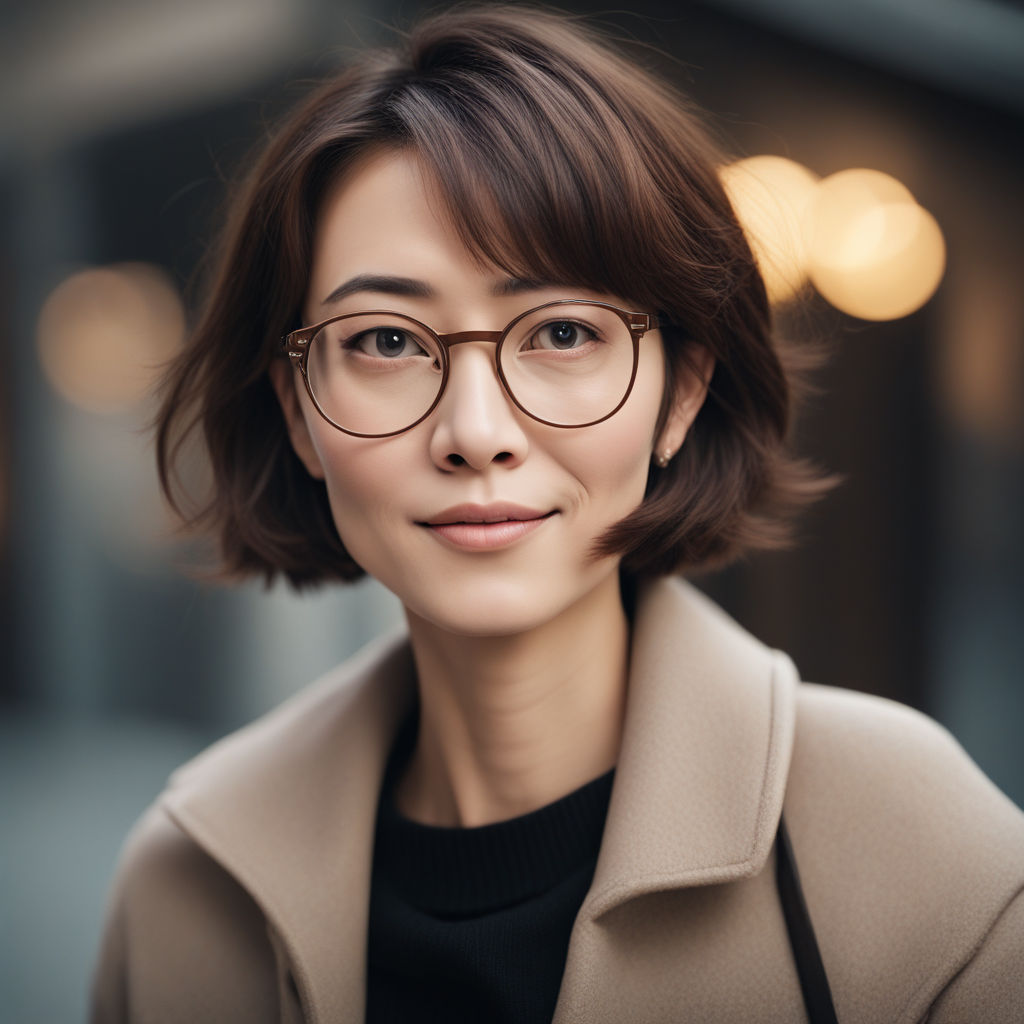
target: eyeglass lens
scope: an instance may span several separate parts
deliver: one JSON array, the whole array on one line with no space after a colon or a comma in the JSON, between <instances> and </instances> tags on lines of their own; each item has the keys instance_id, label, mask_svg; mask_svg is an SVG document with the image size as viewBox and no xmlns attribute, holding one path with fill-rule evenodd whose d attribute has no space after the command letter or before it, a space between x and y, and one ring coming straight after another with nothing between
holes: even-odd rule
<instances>
[{"instance_id":1,"label":"eyeglass lens","mask_svg":"<svg viewBox=\"0 0 1024 1024\"><path fill-rule=\"evenodd\" d=\"M400 431L417 422L432 407L442 387L444 358L438 341L419 324L398 314L367 313L344 317L325 325L312 339L306 367L311 390L324 413L339 426L356 433L383 434ZM597 305L562 303L529 312L509 329L500 350L500 370L515 401L533 417L562 426L578 426L603 418L615 410L627 393L634 370L634 347L630 330L615 311Z\"/></svg>"}]
</instances>

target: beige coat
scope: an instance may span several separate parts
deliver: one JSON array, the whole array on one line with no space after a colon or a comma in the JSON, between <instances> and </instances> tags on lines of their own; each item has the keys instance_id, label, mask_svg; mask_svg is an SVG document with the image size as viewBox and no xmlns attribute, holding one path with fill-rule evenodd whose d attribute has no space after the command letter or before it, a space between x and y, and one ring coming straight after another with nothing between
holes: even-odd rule
<instances>
[{"instance_id":1,"label":"beige coat","mask_svg":"<svg viewBox=\"0 0 1024 1024\"><path fill-rule=\"evenodd\" d=\"M575 922L555 1017L556 1024L804 1021L805 1016L774 880L773 839L783 806L840 1024L925 1021L938 1024L1024 1021L1024 815L987 780L944 729L918 713L888 701L800 682L789 659L759 643L686 583L662 580L643 593L637 613L624 737L595 876ZM222 741L183 768L132 833L120 864L95 983L93 1021L141 1024L259 1024L271 1021L355 1024L363 1019L367 916L375 808L390 742L414 692L410 652L403 638L377 644L263 719Z\"/></svg>"}]
</instances>

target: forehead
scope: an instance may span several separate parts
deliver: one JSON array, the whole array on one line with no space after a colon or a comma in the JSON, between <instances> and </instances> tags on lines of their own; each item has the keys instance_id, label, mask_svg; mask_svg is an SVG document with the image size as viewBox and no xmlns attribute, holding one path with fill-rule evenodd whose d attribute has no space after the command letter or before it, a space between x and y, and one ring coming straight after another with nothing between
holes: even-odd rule
<instances>
[{"instance_id":1,"label":"forehead","mask_svg":"<svg viewBox=\"0 0 1024 1024\"><path fill-rule=\"evenodd\" d=\"M550 274L550 269L496 264L470 249L451 216L442 189L413 151L388 148L365 153L336 179L324 193L315 224L310 279L305 304L307 318L320 318L337 312L341 304L364 305L378 295L394 296L423 310L433 305L470 304L483 297L512 313L522 310L523 303L536 304L564 297L593 298L628 304L619 293L587 285L570 273Z\"/></svg>"},{"instance_id":2,"label":"forehead","mask_svg":"<svg viewBox=\"0 0 1024 1024\"><path fill-rule=\"evenodd\" d=\"M409 151L388 149L366 153L342 173L326 191L318 211L314 230L310 281L307 304L319 305L344 281L356 275L400 276L425 282L440 282L451 278L497 280L503 272L474 256L464 245L419 160Z\"/></svg>"}]
</instances>

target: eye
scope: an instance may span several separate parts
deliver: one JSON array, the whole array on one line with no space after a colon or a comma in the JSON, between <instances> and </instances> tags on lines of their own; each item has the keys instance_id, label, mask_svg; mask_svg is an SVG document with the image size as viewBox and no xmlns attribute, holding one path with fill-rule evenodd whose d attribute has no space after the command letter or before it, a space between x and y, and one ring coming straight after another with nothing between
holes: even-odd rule
<instances>
[{"instance_id":1,"label":"eye","mask_svg":"<svg viewBox=\"0 0 1024 1024\"><path fill-rule=\"evenodd\" d=\"M349 342L349 346L369 356L387 359L394 359L428 355L427 351L409 331L400 328L384 326L359 333Z\"/></svg>"},{"instance_id":2,"label":"eye","mask_svg":"<svg viewBox=\"0 0 1024 1024\"><path fill-rule=\"evenodd\" d=\"M564 351L580 348L589 341L598 339L596 333L582 324L574 321L562 320L544 324L531 336L527 348L534 349Z\"/></svg>"}]
</instances>

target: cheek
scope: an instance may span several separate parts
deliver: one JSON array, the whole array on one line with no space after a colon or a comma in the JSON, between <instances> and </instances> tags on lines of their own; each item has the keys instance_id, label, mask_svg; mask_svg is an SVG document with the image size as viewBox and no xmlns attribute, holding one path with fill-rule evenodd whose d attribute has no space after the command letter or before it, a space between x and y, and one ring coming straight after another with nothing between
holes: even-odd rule
<instances>
[{"instance_id":1,"label":"cheek","mask_svg":"<svg viewBox=\"0 0 1024 1024\"><path fill-rule=\"evenodd\" d=\"M361 439L342 436L338 439L330 437L317 447L322 460L332 517L339 535L349 554L362 569L406 603L416 593L429 593L436 587L437 575L430 562L422 558L417 528L410 523L407 505L410 487L416 487L416 473L429 458L410 438Z\"/></svg>"},{"instance_id":2,"label":"cheek","mask_svg":"<svg viewBox=\"0 0 1024 1024\"><path fill-rule=\"evenodd\" d=\"M576 510L579 525L584 529L579 539L587 545L611 525L627 517L643 500L648 478L653 430L653 417L629 417L625 408L609 421L581 431L579 436L564 439L559 463L575 481L578 488L578 504Z\"/></svg>"},{"instance_id":3,"label":"cheek","mask_svg":"<svg viewBox=\"0 0 1024 1024\"><path fill-rule=\"evenodd\" d=\"M661 374L651 372L645 375L640 375L626 405L607 421L582 431L571 439L570 458L578 477L590 493L609 493L620 499L617 503L630 511L642 500L646 487L655 439L655 430L661 402Z\"/></svg>"},{"instance_id":4,"label":"cheek","mask_svg":"<svg viewBox=\"0 0 1024 1024\"><path fill-rule=\"evenodd\" d=\"M314 436L314 442L324 470L326 487L334 521L343 542L355 560L365 567L367 528L388 519L396 496L401 493L402 466L397 464L396 453L375 440L352 438L335 431L329 436Z\"/></svg>"}]
</instances>

